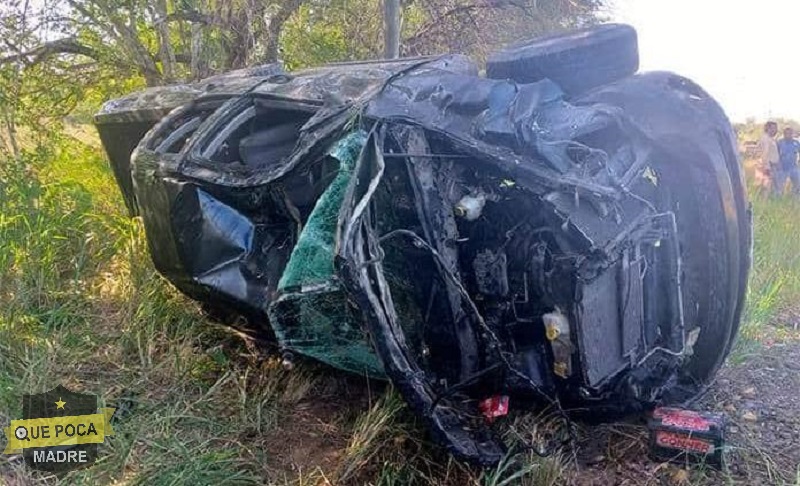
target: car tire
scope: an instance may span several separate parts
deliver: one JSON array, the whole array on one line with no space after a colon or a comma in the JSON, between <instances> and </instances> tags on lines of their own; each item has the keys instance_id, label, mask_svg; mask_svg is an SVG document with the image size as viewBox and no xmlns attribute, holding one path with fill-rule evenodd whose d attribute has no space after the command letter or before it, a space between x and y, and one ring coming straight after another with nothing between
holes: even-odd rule
<instances>
[{"instance_id":1,"label":"car tire","mask_svg":"<svg viewBox=\"0 0 800 486\"><path fill-rule=\"evenodd\" d=\"M557 83L568 96L575 96L596 87L627 77L638 70L639 61L636 31L631 26L620 24L605 24L564 34L558 34L534 39L511 45L498 52L491 54L487 63L487 77L493 79L510 79L518 83L532 83L547 78Z\"/></svg>"}]
</instances>

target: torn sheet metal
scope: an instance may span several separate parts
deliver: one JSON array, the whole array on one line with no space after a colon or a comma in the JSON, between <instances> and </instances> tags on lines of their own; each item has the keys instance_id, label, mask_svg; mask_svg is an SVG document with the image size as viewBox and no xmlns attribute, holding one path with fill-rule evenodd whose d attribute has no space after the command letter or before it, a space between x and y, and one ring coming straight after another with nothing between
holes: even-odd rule
<instances>
[{"instance_id":1,"label":"torn sheet metal","mask_svg":"<svg viewBox=\"0 0 800 486\"><path fill-rule=\"evenodd\" d=\"M275 340L284 351L304 355L352 372L391 380L438 440L459 457L481 464L495 464L509 448L483 417L479 403L487 397L508 396L512 408L543 404L557 409L582 408L597 416L687 399L702 391L729 350L738 325L749 263L750 223L732 133L723 112L710 97L687 79L666 72L633 76L578 96L567 97L556 83L545 79L529 85L480 77L476 66L464 56L443 57L335 65L299 72L219 80L172 111L150 129L135 149L130 166L132 203L142 217L155 267L182 291L205 304L243 315L242 330ZM113 164L124 173L124 153L109 149ZM103 116L111 116L122 105L110 103ZM142 127L130 120L131 138ZM101 132L112 126L97 118Z\"/></svg>"}]
</instances>

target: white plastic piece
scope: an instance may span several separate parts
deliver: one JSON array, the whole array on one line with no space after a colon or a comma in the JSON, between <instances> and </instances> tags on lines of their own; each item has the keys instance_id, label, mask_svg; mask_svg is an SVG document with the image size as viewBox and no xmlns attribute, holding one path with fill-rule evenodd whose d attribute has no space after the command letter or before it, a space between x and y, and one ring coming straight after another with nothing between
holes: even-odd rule
<instances>
[{"instance_id":1,"label":"white plastic piece","mask_svg":"<svg viewBox=\"0 0 800 486\"><path fill-rule=\"evenodd\" d=\"M463 197L456 205L456 214L470 221L473 221L479 218L486 203L486 195L482 193L475 195L468 195Z\"/></svg>"}]
</instances>

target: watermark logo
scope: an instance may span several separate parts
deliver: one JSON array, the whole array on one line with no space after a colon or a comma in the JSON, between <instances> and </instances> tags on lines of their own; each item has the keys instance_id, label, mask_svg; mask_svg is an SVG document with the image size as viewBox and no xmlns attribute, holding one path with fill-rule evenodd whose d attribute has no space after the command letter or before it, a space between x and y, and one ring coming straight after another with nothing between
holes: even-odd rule
<instances>
[{"instance_id":1,"label":"watermark logo","mask_svg":"<svg viewBox=\"0 0 800 486\"><path fill-rule=\"evenodd\" d=\"M4 429L8 442L4 452L8 454L22 454L27 465L32 468L57 474L88 466L94 463L97 458L97 444L104 442L105 438L114 434L110 421L115 408L98 408L98 400L96 395L75 393L60 385L45 393L23 396L23 419L12 420L10 426Z\"/></svg>"}]
</instances>

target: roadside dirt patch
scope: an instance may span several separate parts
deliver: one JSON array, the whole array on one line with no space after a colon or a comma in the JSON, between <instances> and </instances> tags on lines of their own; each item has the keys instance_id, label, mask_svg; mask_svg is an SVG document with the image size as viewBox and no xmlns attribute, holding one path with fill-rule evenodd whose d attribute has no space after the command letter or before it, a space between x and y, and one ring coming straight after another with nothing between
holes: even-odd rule
<instances>
[{"instance_id":1,"label":"roadside dirt patch","mask_svg":"<svg viewBox=\"0 0 800 486\"><path fill-rule=\"evenodd\" d=\"M279 425L259 440L267 454L267 462L264 466L270 477L277 478L292 478L312 474L319 470L328 475L335 470L348 445L352 431L352 424L355 418L369 409L371 392L365 385L365 380L336 372L333 378L321 384L310 397L292 406L290 411L283 413ZM373 387L373 401L384 387L377 382Z\"/></svg>"},{"instance_id":2,"label":"roadside dirt patch","mask_svg":"<svg viewBox=\"0 0 800 486\"><path fill-rule=\"evenodd\" d=\"M338 405L327 402L304 402L294 407L293 412L287 415L279 427L267 435L264 442L268 455L268 468L273 470L273 476L285 476L290 478L311 473L318 468L324 471L334 470L342 451L347 447L348 431L342 422Z\"/></svg>"},{"instance_id":3,"label":"roadside dirt patch","mask_svg":"<svg viewBox=\"0 0 800 486\"><path fill-rule=\"evenodd\" d=\"M733 484L760 485L795 484L800 466L800 450L796 445L800 439L800 343L795 339L789 339L777 344L765 346L739 363L730 363L721 370L715 383L709 391L693 408L723 413L728 417L728 470L721 472L703 465L667 464L650 460L647 456L647 431L642 420L583 428L577 470L573 471L569 483L576 485L608 485Z\"/></svg>"},{"instance_id":4,"label":"roadside dirt patch","mask_svg":"<svg viewBox=\"0 0 800 486\"><path fill-rule=\"evenodd\" d=\"M733 479L739 479L748 484L772 484L795 483L800 465L800 449L796 446L800 438L800 353L800 344L796 340L764 348L761 353L750 357L740 365L725 367L715 385L702 402L707 409L726 412L729 416L730 421L728 442L731 446L730 474Z\"/></svg>"}]
</instances>

